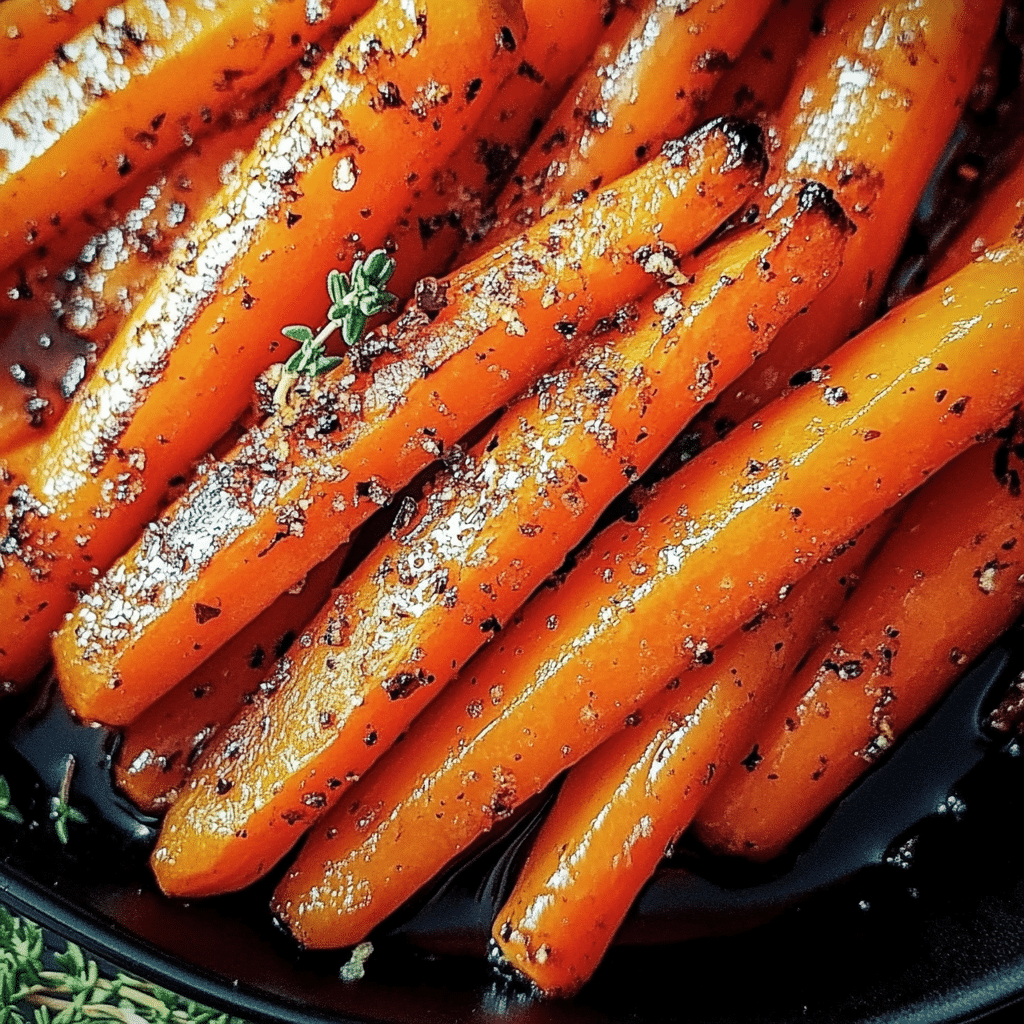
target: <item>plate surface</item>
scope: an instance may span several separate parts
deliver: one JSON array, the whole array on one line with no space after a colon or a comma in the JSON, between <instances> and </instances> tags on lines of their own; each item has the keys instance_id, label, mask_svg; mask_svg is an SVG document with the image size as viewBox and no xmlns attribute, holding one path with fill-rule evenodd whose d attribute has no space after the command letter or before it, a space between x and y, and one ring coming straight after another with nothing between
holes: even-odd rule
<instances>
[{"instance_id":1,"label":"plate surface","mask_svg":"<svg viewBox=\"0 0 1024 1024\"><path fill-rule=\"evenodd\" d=\"M976 1019L1024 996L1024 859L1017 833L1024 808L1024 756L1017 742L988 733L981 723L1024 663L1024 639L1014 631L970 673L933 715L821 823L802 851L768 870L742 871L683 848L647 888L624 932L629 944L615 947L593 981L569 1004L538 1003L492 976L485 963L487 924L528 819L495 847L481 851L443 884L428 901L378 933L364 980L350 984L337 978L346 953L302 955L273 927L261 892L183 905L157 894L144 864L151 823L132 814L108 789L110 740L102 730L72 726L57 706L29 710L4 740L0 762L30 823L19 828L0 820L0 900L117 966L250 1019L487 1022L595 1024L683 1019L698 1022L956 1022ZM55 791L64 763L53 750L74 751L78 764L71 801L91 818L61 847L46 820L47 795Z\"/></svg>"}]
</instances>

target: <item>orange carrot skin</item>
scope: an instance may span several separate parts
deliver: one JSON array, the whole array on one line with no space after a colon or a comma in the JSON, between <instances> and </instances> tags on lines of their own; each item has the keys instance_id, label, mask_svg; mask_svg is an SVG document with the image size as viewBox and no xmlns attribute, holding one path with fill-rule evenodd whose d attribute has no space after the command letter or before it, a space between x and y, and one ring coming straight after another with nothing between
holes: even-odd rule
<instances>
[{"instance_id":1,"label":"orange carrot skin","mask_svg":"<svg viewBox=\"0 0 1024 1024\"><path fill-rule=\"evenodd\" d=\"M903 520L866 572L861 587L836 621L836 631L825 640L795 677L756 734L760 759L752 770L729 773L698 817L699 838L716 851L765 861L777 855L892 746L901 735L941 697L966 667L1014 621L1024 607L1024 502L1006 476L997 476L999 442L993 441L966 452L919 491ZM1019 462L1010 465L1019 475Z\"/></svg>"},{"instance_id":2,"label":"orange carrot skin","mask_svg":"<svg viewBox=\"0 0 1024 1024\"><path fill-rule=\"evenodd\" d=\"M734 116L753 118L774 112L784 101L795 75L799 73L800 61L812 37L812 26L823 5L822 0L774 0L762 22L732 66L725 71L712 92L704 112L706 116Z\"/></svg>"},{"instance_id":3,"label":"orange carrot skin","mask_svg":"<svg viewBox=\"0 0 1024 1024\"><path fill-rule=\"evenodd\" d=\"M344 797L345 788L396 741L419 711L586 535L604 508L628 482L649 467L690 416L828 282L837 265L846 223L825 196L812 190L797 216L733 241L686 290L648 298L623 338L600 338L576 362L543 380L500 420L472 456L436 483L419 514L390 543L386 542L345 581L308 631L311 640L275 671L272 690L234 723L200 765L187 792L168 816L154 861L161 886L170 893L195 895L243 887L281 858L306 827Z\"/></svg>"},{"instance_id":4,"label":"orange carrot skin","mask_svg":"<svg viewBox=\"0 0 1024 1024\"><path fill-rule=\"evenodd\" d=\"M250 434L224 462L206 466L187 493L83 600L55 639L55 654L67 698L81 716L111 722L130 720L346 538L355 526L483 418L522 391L546 367L579 345L590 324L648 289L653 279L645 267L660 267L659 243L688 252L749 196L763 166L763 154L750 144L745 127L714 125L673 148L663 159L449 278L443 290L450 300L432 323L415 307L386 336L397 351L376 359L370 372L351 375L349 363L315 381L293 424L278 416ZM200 546L195 544L194 509L229 506L234 512L211 523ZM197 622L196 605L218 608L221 614ZM130 621L121 611L133 607Z\"/></svg>"},{"instance_id":5,"label":"orange carrot skin","mask_svg":"<svg viewBox=\"0 0 1024 1024\"><path fill-rule=\"evenodd\" d=\"M793 374L815 363L875 317L884 289L921 194L971 90L1002 8L998 0L975 2L940 0L891 0L880 7L876 0L832 0L823 13L824 30L807 51L805 62L775 120L782 148L776 162L782 173L822 180L832 188L859 228L848 248L843 270L828 300L791 328L775 348L720 399L714 418L723 428L742 421L787 385ZM700 432L705 445L717 436L709 421Z\"/></svg>"},{"instance_id":6,"label":"orange carrot skin","mask_svg":"<svg viewBox=\"0 0 1024 1024\"><path fill-rule=\"evenodd\" d=\"M512 180L497 200L494 224L484 244L500 243L567 201L579 191L588 192L632 170L660 148L661 143L696 124L711 89L731 61L737 56L769 7L769 0L719 0L679 6L646 0L631 19L619 16L517 167Z\"/></svg>"},{"instance_id":7,"label":"orange carrot skin","mask_svg":"<svg viewBox=\"0 0 1024 1024\"><path fill-rule=\"evenodd\" d=\"M278 332L286 323L319 323L324 314L326 272L359 248L380 244L409 200L409 173L447 155L508 70L515 55L494 41L506 29L510 40L522 32L521 13L514 0L483 0L471 6L420 0L416 8L435 28L422 39L420 23L405 16L406 0L383 0L343 38L338 47L274 122L204 212L178 258L164 266L43 449L17 505L3 514L25 540L0 575L0 677L22 682L46 662L46 639L81 590L134 540L143 524L157 512L168 481L181 474L222 435L249 404L253 378L277 357L292 353ZM319 552L278 594L338 546L335 542ZM473 99L467 99L466 82L480 77L482 84Z\"/></svg>"},{"instance_id":8,"label":"orange carrot skin","mask_svg":"<svg viewBox=\"0 0 1024 1024\"><path fill-rule=\"evenodd\" d=\"M177 797L202 751L209 746L240 709L252 702L274 664L328 598L346 549L342 549L307 575L297 592L287 592L193 673L123 730L114 777L119 788L140 808L150 813L162 813Z\"/></svg>"},{"instance_id":9,"label":"orange carrot skin","mask_svg":"<svg viewBox=\"0 0 1024 1024\"><path fill-rule=\"evenodd\" d=\"M4 101L0 114L0 267L8 264L46 240L77 213L118 190L128 178L157 165L202 132L204 123L235 106L239 97L302 56L306 44L315 40L330 22L310 22L303 0L176 0L159 8L140 0L126 0L61 47L64 58L45 65ZM325 15L345 25L369 7L369 0L333 0Z\"/></svg>"},{"instance_id":10,"label":"orange carrot skin","mask_svg":"<svg viewBox=\"0 0 1024 1024\"><path fill-rule=\"evenodd\" d=\"M541 591L524 610L521 622L498 637L420 716L416 729L348 793L346 801L317 825L275 895L275 911L306 946L343 946L357 941L485 831L594 747L675 673L713 648L843 539L853 535L1007 415L1024 392L1024 369L1017 355L1024 326L1024 295L1019 284L1024 248L1019 244L998 251L914 299L844 346L809 384L777 401L766 414L689 463L649 501L636 523L607 530L557 591Z\"/></svg>"},{"instance_id":11,"label":"orange carrot skin","mask_svg":"<svg viewBox=\"0 0 1024 1024\"><path fill-rule=\"evenodd\" d=\"M491 201L581 66L591 55L609 18L628 16L622 9L589 0L523 0L529 32L517 51L520 63L484 112L472 135L460 147L446 167L437 172L412 211L395 230L397 267L388 289L402 297L411 294L416 266L423 268L421 274L436 276L447 270L466 240L477 238L484 232ZM469 261L462 255L454 265Z\"/></svg>"},{"instance_id":12,"label":"orange carrot skin","mask_svg":"<svg viewBox=\"0 0 1024 1024\"><path fill-rule=\"evenodd\" d=\"M62 232L0 275L0 323L10 318L0 349L5 367L18 363L27 369L32 383L20 384L9 374L0 375L0 456L8 456L9 469L22 479L37 455L38 445L51 430L98 355L105 349L170 254L175 242L194 227L198 214L220 188L227 166L237 163L252 147L261 130L271 121L274 107L295 92L303 80L297 69L288 69L189 148L176 153L154 173L133 183L83 214L82 223L62 227Z\"/></svg>"},{"instance_id":13,"label":"orange carrot skin","mask_svg":"<svg viewBox=\"0 0 1024 1024\"><path fill-rule=\"evenodd\" d=\"M593 973L637 895L723 775L750 751L751 737L822 626L837 611L890 520L886 517L813 569L782 602L732 636L714 654L713 667L698 667L655 696L617 733L577 764L569 773L534 842L513 891L494 922L492 960L499 954L546 996L571 997Z\"/></svg>"},{"instance_id":14,"label":"orange carrot skin","mask_svg":"<svg viewBox=\"0 0 1024 1024\"><path fill-rule=\"evenodd\" d=\"M47 61L53 59L56 48L83 30L112 4L112 0L77 0L71 5L63 5L54 0L5 0L0 10L0 102Z\"/></svg>"}]
</instances>

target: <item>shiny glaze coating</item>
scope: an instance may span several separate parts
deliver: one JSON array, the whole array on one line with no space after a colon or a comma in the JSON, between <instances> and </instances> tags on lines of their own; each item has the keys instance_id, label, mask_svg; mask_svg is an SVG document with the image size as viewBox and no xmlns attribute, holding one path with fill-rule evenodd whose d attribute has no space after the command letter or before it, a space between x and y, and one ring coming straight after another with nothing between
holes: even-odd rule
<instances>
[{"instance_id":1,"label":"shiny glaze coating","mask_svg":"<svg viewBox=\"0 0 1024 1024\"><path fill-rule=\"evenodd\" d=\"M486 0L469 7L431 1L385 0L359 21L272 123L200 217L175 259L163 267L44 447L17 501L1 515L11 541L0 579L0 679L23 681L45 661L47 637L81 590L129 546L159 507L168 482L185 474L249 405L254 376L292 349L278 332L287 323L317 323L324 314L326 272L359 250L381 245L415 190L415 172L431 161L443 161L510 68L514 57L501 36L504 28L511 40L524 29L516 0ZM482 86L468 100L467 83L480 77Z\"/></svg>"},{"instance_id":2,"label":"shiny glaze coating","mask_svg":"<svg viewBox=\"0 0 1024 1024\"><path fill-rule=\"evenodd\" d=\"M266 680L277 659L284 655L307 624L328 599L347 547L342 548L311 572L178 685L123 729L115 767L116 784L138 807L155 814L164 811L176 798L202 753L231 719L268 687Z\"/></svg>"},{"instance_id":3,"label":"shiny glaze coating","mask_svg":"<svg viewBox=\"0 0 1024 1024\"><path fill-rule=\"evenodd\" d=\"M763 168L763 152L736 126L716 125L685 142L627 182L603 192L445 280L366 345L367 371L358 356L317 381L298 407L252 431L225 460L202 466L192 487L83 600L56 638L55 652L66 695L81 715L109 722L128 721L347 538L352 529L491 412L523 390L543 369L580 344L589 325L648 288L659 268L675 269L661 245L689 251L748 197ZM199 603L221 612L198 623L193 609Z\"/></svg>"},{"instance_id":4,"label":"shiny glaze coating","mask_svg":"<svg viewBox=\"0 0 1024 1024\"><path fill-rule=\"evenodd\" d=\"M37 456L38 447L56 423L106 347L116 335L180 239L195 228L198 216L273 117L273 111L296 91L303 81L302 66L282 72L198 139L148 175L141 175L113 196L84 211L80 222L65 226L49 241L0 274L0 323L9 321L0 344L1 365L22 364L31 380L16 381L11 374L0 375L0 456L19 480ZM23 444L31 447L13 454Z\"/></svg>"},{"instance_id":5,"label":"shiny glaze coating","mask_svg":"<svg viewBox=\"0 0 1024 1024\"><path fill-rule=\"evenodd\" d=\"M764 861L775 856L873 764L944 694L958 677L1024 610L1024 500L1020 495L1019 437L1012 436L979 445L959 458L921 490L863 578L863 584L835 621L835 628L815 650L754 735L759 757L749 771L730 773L698 817L697 834L714 850Z\"/></svg>"},{"instance_id":6,"label":"shiny glaze coating","mask_svg":"<svg viewBox=\"0 0 1024 1024\"><path fill-rule=\"evenodd\" d=\"M418 511L412 506L387 540L345 581L309 630L309 639L274 673L274 688L234 724L200 767L189 790L170 814L154 862L160 884L170 892L192 893L239 887L281 857L306 827L344 797L345 787L364 773L479 647L492 637L584 537L613 498L651 465L689 418L827 284L838 263L845 223L833 220L825 198L802 205L798 214L736 240L713 258L695 282L648 297L590 344L576 362L544 377L500 419L473 453L436 481Z\"/></svg>"},{"instance_id":7,"label":"shiny glaze coating","mask_svg":"<svg viewBox=\"0 0 1024 1024\"><path fill-rule=\"evenodd\" d=\"M858 228L828 302L818 305L803 321L790 328L775 349L722 396L713 419L720 429L742 421L783 389L794 374L815 363L873 319L922 192L971 91L1002 6L1000 0L893 0L880 4L863 0L831 0L822 14L822 31L813 41L785 101L773 120L781 149L774 159L783 177L808 177L830 185ZM702 441L711 444L718 436L710 420L702 426ZM780 186L772 183L767 203Z\"/></svg>"},{"instance_id":8,"label":"shiny glaze coating","mask_svg":"<svg viewBox=\"0 0 1024 1024\"><path fill-rule=\"evenodd\" d=\"M317 825L275 895L275 910L304 946L345 946L359 940L470 843L604 739L673 675L712 652L727 634L804 575L817 561L921 483L928 475L1005 418L1024 393L1024 367L1018 355L1024 331L1024 289L1020 288L1024 246L1018 243L993 253L895 311L842 348L801 387L692 462L656 491L633 524L615 524L601 535L559 589L539 592L514 627L502 632L421 715L416 729L349 792L346 801ZM497 688L500 700L484 699Z\"/></svg>"},{"instance_id":9,"label":"shiny glaze coating","mask_svg":"<svg viewBox=\"0 0 1024 1024\"><path fill-rule=\"evenodd\" d=\"M238 98L300 57L306 45L322 34L330 17L345 25L369 6L368 0L255 0L246 4L235 0L128 0L107 10L93 25L61 45L58 57L20 85L0 107L0 266L6 265L55 234L61 224L117 190L129 177L155 167L180 147L190 145L204 126L235 105Z\"/></svg>"},{"instance_id":10,"label":"shiny glaze coating","mask_svg":"<svg viewBox=\"0 0 1024 1024\"><path fill-rule=\"evenodd\" d=\"M394 232L399 252L423 250L415 262L401 258L389 288L398 295L408 295L416 281L416 266L426 266L421 273L435 276L470 261L463 243L480 237L486 229L493 199L578 70L589 57L609 20L623 15L623 9L613 0L522 0L529 30L516 52L519 63L473 128L473 135L452 156L452 160L435 172L406 221Z\"/></svg>"},{"instance_id":11,"label":"shiny glaze coating","mask_svg":"<svg viewBox=\"0 0 1024 1024\"><path fill-rule=\"evenodd\" d=\"M0 12L0 101L2 101L28 77L53 58L58 47L84 29L111 5L111 0L5 0Z\"/></svg>"},{"instance_id":12,"label":"shiny glaze coating","mask_svg":"<svg viewBox=\"0 0 1024 1024\"><path fill-rule=\"evenodd\" d=\"M511 967L548 996L570 997L593 973L636 897L725 773L749 753L752 732L770 710L787 679L853 587L871 551L890 526L890 514L812 569L784 598L736 632L703 664L673 681L627 720L626 726L571 769L536 838L514 888L494 922L491 958L501 969Z\"/></svg>"},{"instance_id":13,"label":"shiny glaze coating","mask_svg":"<svg viewBox=\"0 0 1024 1024\"><path fill-rule=\"evenodd\" d=\"M715 83L740 52L769 6L769 0L646 0L633 12L619 14L514 172L512 180L497 199L493 226L483 245L497 244L522 230L578 193L590 191L632 170L658 151L662 142L682 133L700 121L700 114Z\"/></svg>"}]
</instances>

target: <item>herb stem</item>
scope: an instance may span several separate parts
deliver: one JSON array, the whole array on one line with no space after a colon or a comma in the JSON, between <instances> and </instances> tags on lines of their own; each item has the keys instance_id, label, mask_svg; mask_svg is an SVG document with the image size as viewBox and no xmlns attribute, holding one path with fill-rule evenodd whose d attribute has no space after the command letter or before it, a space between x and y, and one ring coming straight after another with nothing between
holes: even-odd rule
<instances>
[{"instance_id":1,"label":"herb stem","mask_svg":"<svg viewBox=\"0 0 1024 1024\"><path fill-rule=\"evenodd\" d=\"M309 373L307 365L310 361L304 346L302 355L308 357L300 359L301 368L293 371L286 366L282 371L281 377L274 392L273 402L276 407L282 407L287 404L287 400L291 389L303 373ZM315 337L308 347L310 351L315 352L323 348L328 338L340 328L340 323L330 319Z\"/></svg>"},{"instance_id":2,"label":"herb stem","mask_svg":"<svg viewBox=\"0 0 1024 1024\"><path fill-rule=\"evenodd\" d=\"M53 1010L63 1011L75 1008L85 1017L121 1021L125 1024L148 1024L146 1019L129 1008L112 1006L104 1003L88 1003L76 1006L75 1001L59 998L52 994L52 990L44 990L37 991L31 990L23 995L23 1000L33 1005L46 1007ZM165 1009L161 1004L160 1009Z\"/></svg>"}]
</instances>

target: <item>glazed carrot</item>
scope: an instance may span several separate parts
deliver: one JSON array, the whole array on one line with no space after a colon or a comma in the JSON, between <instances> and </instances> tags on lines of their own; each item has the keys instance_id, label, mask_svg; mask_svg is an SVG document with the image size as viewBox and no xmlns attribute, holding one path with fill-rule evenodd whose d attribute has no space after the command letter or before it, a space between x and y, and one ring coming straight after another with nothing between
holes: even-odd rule
<instances>
[{"instance_id":1,"label":"glazed carrot","mask_svg":"<svg viewBox=\"0 0 1024 1024\"><path fill-rule=\"evenodd\" d=\"M317 824L275 895L274 910L304 946L344 946L359 940L478 837L597 745L672 676L703 657L845 538L852 536L983 433L1005 419L1024 393L1024 366L1018 356L1024 329L1024 289L1020 288L1024 243L996 251L900 308L844 346L808 384L779 400L760 417L688 463L649 500L634 524L617 524L600 536L559 589L538 592L514 627L502 632L422 714L414 730L347 793L346 801Z\"/></svg>"},{"instance_id":2,"label":"glazed carrot","mask_svg":"<svg viewBox=\"0 0 1024 1024\"><path fill-rule=\"evenodd\" d=\"M716 851L762 860L772 859L867 770L944 694L967 666L1014 621L1024 607L1024 505L1019 493L1020 463L1011 444L994 440L965 453L923 488L863 578L862 585L836 621L836 628L813 653L754 736L756 756L743 771L731 771L696 819L699 838Z\"/></svg>"},{"instance_id":3,"label":"glazed carrot","mask_svg":"<svg viewBox=\"0 0 1024 1024\"><path fill-rule=\"evenodd\" d=\"M148 812L161 812L173 803L199 757L240 709L253 701L278 658L287 652L293 641L327 599L336 580L345 548L314 569L295 590L287 592L193 673L123 730L114 777L119 788L139 807Z\"/></svg>"},{"instance_id":4,"label":"glazed carrot","mask_svg":"<svg viewBox=\"0 0 1024 1024\"><path fill-rule=\"evenodd\" d=\"M138 536L141 526L157 512L168 481L185 473L250 403L253 378L285 350L279 331L286 323L316 322L324 311L323 284L330 269L361 247L381 244L410 198L409 174L443 162L513 63L512 41L523 30L516 0L482 0L472 5L420 0L412 19L408 0L384 0L354 26L274 122L198 219L198 225L183 243L183 257L164 265L47 442L16 502L3 513L4 528L17 538L0 579L0 678L23 681L46 660L47 637L81 590ZM339 540L320 550L270 601L339 545ZM481 88L468 99L466 84L480 78ZM424 36L419 22L425 16L434 28Z\"/></svg>"},{"instance_id":5,"label":"glazed carrot","mask_svg":"<svg viewBox=\"0 0 1024 1024\"><path fill-rule=\"evenodd\" d=\"M660 148L661 143L696 124L712 87L732 60L737 56L767 10L770 0L703 0L682 4L645 0L631 19L619 16L519 164L512 180L498 198L493 223L485 243L498 244L580 193L585 193L632 170ZM469 250L471 256L482 250L478 247Z\"/></svg>"},{"instance_id":6,"label":"glazed carrot","mask_svg":"<svg viewBox=\"0 0 1024 1024\"><path fill-rule=\"evenodd\" d=\"M424 190L415 207L394 232L399 266L388 288L400 296L411 294L416 266L429 275L443 274L464 242L482 235L491 201L585 60L589 59L608 20L624 15L621 9L591 0L522 0L529 28L526 39L516 51L520 63L481 117L472 134ZM410 251L416 254L415 259L407 259Z\"/></svg>"},{"instance_id":7,"label":"glazed carrot","mask_svg":"<svg viewBox=\"0 0 1024 1024\"><path fill-rule=\"evenodd\" d=\"M5 266L43 241L84 208L114 192L130 177L158 164L201 132L204 124L235 105L237 98L301 56L306 44L315 40L327 25L310 21L304 0L174 0L168 5L126 0L103 15L97 23L63 44L60 56L22 84L0 107L0 266ZM367 8L369 0L335 0L324 15L344 25Z\"/></svg>"},{"instance_id":8,"label":"glazed carrot","mask_svg":"<svg viewBox=\"0 0 1024 1024\"><path fill-rule=\"evenodd\" d=\"M242 888L279 860L312 821L343 797L347 782L359 776L405 731L414 716L585 537L612 498L651 464L698 407L753 358L784 324L817 294L835 272L847 223L823 190L808 187L798 213L737 239L715 256L683 293L675 289L646 298L633 318L587 347L574 363L545 378L503 416L468 459L435 483L421 511L393 540L384 543L345 581L309 629L310 641L274 673L274 688L232 725L203 761L166 823L154 865L163 890L183 896Z\"/></svg>"},{"instance_id":9,"label":"glazed carrot","mask_svg":"<svg viewBox=\"0 0 1024 1024\"><path fill-rule=\"evenodd\" d=\"M198 214L220 187L227 170L249 151L278 103L295 92L303 80L297 69L289 69L255 94L254 99L190 147L173 155L163 166L83 213L83 222L64 226L57 236L0 275L0 320L11 319L0 340L1 366L22 368L18 373L0 375L0 457L26 445L9 463L20 478L36 456L39 442L48 434L95 361L123 324L179 238L194 228Z\"/></svg>"},{"instance_id":10,"label":"glazed carrot","mask_svg":"<svg viewBox=\"0 0 1024 1024\"><path fill-rule=\"evenodd\" d=\"M648 289L658 268L674 269L662 246L688 252L749 196L764 164L758 136L734 124L717 124L672 147L653 164L453 276L420 297L426 308L442 306L433 322L416 306L377 342L385 351L368 372L352 373L352 361L316 381L297 413L276 417L252 433L222 462L205 467L191 488L83 600L55 639L58 667L68 700L83 717L113 722L127 721L183 676L318 561L345 540L352 529L483 418L525 389L543 369L580 345L589 326ZM216 516L198 537L192 525L203 509L225 507L235 510L231 516ZM195 614L199 605L220 610L217 616Z\"/></svg>"},{"instance_id":11,"label":"glazed carrot","mask_svg":"<svg viewBox=\"0 0 1024 1024\"><path fill-rule=\"evenodd\" d=\"M827 305L820 306L788 331L771 353L723 395L713 415L700 427L703 443L711 443L720 431L743 420L787 385L793 375L818 361L876 316L881 297L921 194L968 97L1002 8L998 0L922 0L832 0L823 13L822 30L808 49L803 66L775 120L782 150L777 165L785 174L822 180L832 188L858 227Z\"/></svg>"},{"instance_id":12,"label":"glazed carrot","mask_svg":"<svg viewBox=\"0 0 1024 1024\"><path fill-rule=\"evenodd\" d=\"M750 751L750 738L823 625L837 611L872 550L890 524L888 515L813 569L783 601L733 635L714 654L713 664L683 675L645 704L622 729L570 770L531 847L530 855L494 924L491 962L509 964L546 996L571 997L593 973L639 892L725 773Z\"/></svg>"},{"instance_id":13,"label":"glazed carrot","mask_svg":"<svg viewBox=\"0 0 1024 1024\"><path fill-rule=\"evenodd\" d=\"M54 59L61 44L76 35L111 6L113 0L76 0L70 3L53 0L5 0L0 7L0 102L47 61Z\"/></svg>"},{"instance_id":14,"label":"glazed carrot","mask_svg":"<svg viewBox=\"0 0 1024 1024\"><path fill-rule=\"evenodd\" d=\"M750 118L774 112L784 101L793 79L799 72L800 61L809 44L815 24L823 6L823 0L774 0L762 22L732 66L722 75L709 98L704 113L708 116L738 116Z\"/></svg>"}]
</instances>

